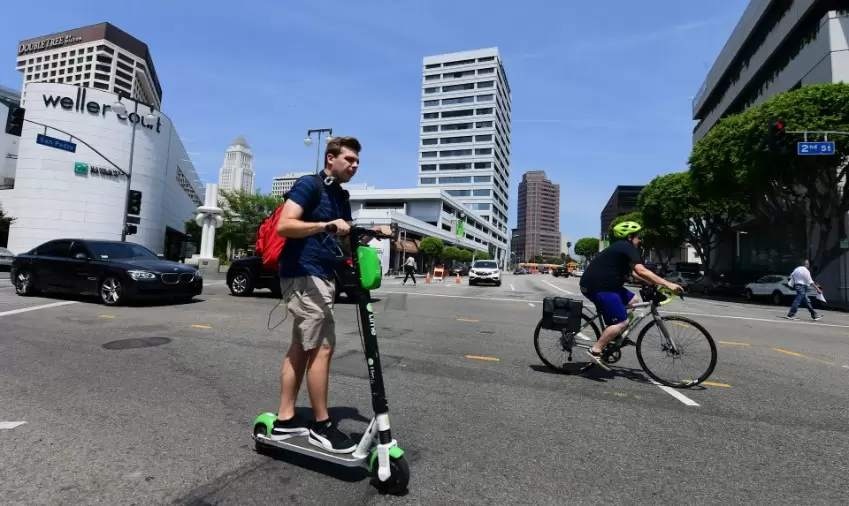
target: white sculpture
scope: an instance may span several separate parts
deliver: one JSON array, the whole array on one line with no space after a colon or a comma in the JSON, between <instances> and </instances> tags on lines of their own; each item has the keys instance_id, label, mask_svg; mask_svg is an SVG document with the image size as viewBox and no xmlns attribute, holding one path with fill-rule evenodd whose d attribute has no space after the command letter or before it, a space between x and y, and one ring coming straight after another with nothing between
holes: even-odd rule
<instances>
[{"instance_id":1,"label":"white sculpture","mask_svg":"<svg viewBox=\"0 0 849 506\"><path fill-rule=\"evenodd\" d=\"M213 252L214 246L215 230L223 225L223 211L218 205L218 184L209 183L206 185L205 198L205 204L197 208L196 223L202 227L202 231L199 258L201 260L210 260L215 258Z\"/></svg>"}]
</instances>

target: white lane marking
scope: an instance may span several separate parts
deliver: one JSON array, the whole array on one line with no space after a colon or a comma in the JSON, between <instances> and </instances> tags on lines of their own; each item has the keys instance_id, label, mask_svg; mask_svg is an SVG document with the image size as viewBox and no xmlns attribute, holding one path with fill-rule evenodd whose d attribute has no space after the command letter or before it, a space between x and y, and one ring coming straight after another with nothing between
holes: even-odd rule
<instances>
[{"instance_id":1,"label":"white lane marking","mask_svg":"<svg viewBox=\"0 0 849 506\"><path fill-rule=\"evenodd\" d=\"M573 293L569 291L559 287L545 280L541 280L542 282L547 284L552 287L560 291L570 295L574 295Z\"/></svg>"},{"instance_id":2,"label":"white lane marking","mask_svg":"<svg viewBox=\"0 0 849 506\"><path fill-rule=\"evenodd\" d=\"M515 291L515 289L513 285L511 284L509 285L512 291Z\"/></svg>"},{"instance_id":3,"label":"white lane marking","mask_svg":"<svg viewBox=\"0 0 849 506\"><path fill-rule=\"evenodd\" d=\"M690 312L676 311L667 311L661 310L660 313L664 314L694 316L725 319L735 319L785 325L803 325L807 324L819 326L823 326L841 328L849 328L849 325L828 324L819 322L791 321L776 318L772 319L724 315L707 314ZM377 291L374 293L385 293L390 294L394 293L421 296L452 298L476 300L482 300L482 298L478 297L438 294L430 294L418 292L396 291ZM524 300L519 299L511 299L492 297L486 297L486 301L522 302ZM532 303L543 303L539 300L524 301L533 307Z\"/></svg>"},{"instance_id":4,"label":"white lane marking","mask_svg":"<svg viewBox=\"0 0 849 506\"><path fill-rule=\"evenodd\" d=\"M46 309L56 307L73 304L77 304L77 301L62 301L58 302L23 308L16 309L3 312L0 312L0 317L5 316L23 313L42 309Z\"/></svg>"},{"instance_id":5,"label":"white lane marking","mask_svg":"<svg viewBox=\"0 0 849 506\"><path fill-rule=\"evenodd\" d=\"M842 367L844 368L849 369L849 365L843 365Z\"/></svg>"},{"instance_id":6,"label":"white lane marking","mask_svg":"<svg viewBox=\"0 0 849 506\"><path fill-rule=\"evenodd\" d=\"M699 404L694 401L680 392L676 389L663 385L653 379L649 379L649 381L657 386L661 389L680 401L684 404L690 406L699 406Z\"/></svg>"},{"instance_id":7,"label":"white lane marking","mask_svg":"<svg viewBox=\"0 0 849 506\"><path fill-rule=\"evenodd\" d=\"M12 429L18 426L22 425L26 423L25 421L15 421L13 422L0 422L0 430L5 430Z\"/></svg>"},{"instance_id":8,"label":"white lane marking","mask_svg":"<svg viewBox=\"0 0 849 506\"><path fill-rule=\"evenodd\" d=\"M531 303L529 303L527 304L531 307L535 307L535 304Z\"/></svg>"}]
</instances>

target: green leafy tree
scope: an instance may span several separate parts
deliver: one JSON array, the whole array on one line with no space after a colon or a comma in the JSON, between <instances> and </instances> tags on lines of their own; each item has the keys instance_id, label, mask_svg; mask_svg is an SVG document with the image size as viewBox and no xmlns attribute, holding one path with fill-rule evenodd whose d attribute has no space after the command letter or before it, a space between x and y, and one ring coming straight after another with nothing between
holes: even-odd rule
<instances>
[{"instance_id":1,"label":"green leafy tree","mask_svg":"<svg viewBox=\"0 0 849 506\"><path fill-rule=\"evenodd\" d=\"M587 261L591 261L599 252L599 239L591 237L586 237L581 239L580 239L575 243L574 250L576 254L582 256Z\"/></svg>"},{"instance_id":2,"label":"green leafy tree","mask_svg":"<svg viewBox=\"0 0 849 506\"><path fill-rule=\"evenodd\" d=\"M473 255L472 251L463 249L464 250L460 250L457 260L464 263L468 263L472 261Z\"/></svg>"},{"instance_id":3,"label":"green leafy tree","mask_svg":"<svg viewBox=\"0 0 849 506\"><path fill-rule=\"evenodd\" d=\"M263 221L273 214L276 209L284 202L282 198L269 195L251 193L243 191L221 191L219 206L224 210L224 224L216 233L215 248L220 256L228 243L228 241L233 249L248 249L254 246L259 228Z\"/></svg>"},{"instance_id":4,"label":"green leafy tree","mask_svg":"<svg viewBox=\"0 0 849 506\"><path fill-rule=\"evenodd\" d=\"M488 252L485 252L477 251L474 255L475 260L489 260L492 258L491 257Z\"/></svg>"},{"instance_id":5,"label":"green leafy tree","mask_svg":"<svg viewBox=\"0 0 849 506\"><path fill-rule=\"evenodd\" d=\"M3 209L0 202L0 245L3 245L7 244L8 235L11 224L15 221L15 218L9 216Z\"/></svg>"},{"instance_id":6,"label":"green leafy tree","mask_svg":"<svg viewBox=\"0 0 849 506\"><path fill-rule=\"evenodd\" d=\"M428 261L431 269L435 261L441 258L442 252L445 247L442 239L430 237L425 237L421 242L419 246L419 250L425 257L427 263Z\"/></svg>"},{"instance_id":7,"label":"green leafy tree","mask_svg":"<svg viewBox=\"0 0 849 506\"><path fill-rule=\"evenodd\" d=\"M696 143L689 160L693 180L699 193L710 197L725 196L746 204L755 216L766 219L795 256L802 258L807 240L811 239L812 263L822 268L841 254L838 240L846 235L842 221L849 209L849 192L842 191L849 167L849 136L833 136L828 139L835 142L835 156L796 156L796 142L803 140L801 135L789 134L771 151L767 137L768 123L772 118L784 120L787 131L849 131L849 83L806 85L791 92L777 94L761 104L742 113L724 118ZM808 134L808 141L823 140L822 135ZM820 232L811 234L813 228Z\"/></svg>"},{"instance_id":8,"label":"green leafy tree","mask_svg":"<svg viewBox=\"0 0 849 506\"><path fill-rule=\"evenodd\" d=\"M691 245L703 262L705 269L712 269L711 255L718 245L721 237L727 230L746 216L748 207L737 199L718 194L713 195L699 194L694 187L690 172L679 172L656 177L641 191L638 202L645 225L651 232L647 242L660 241L651 246L655 249L680 248L685 242Z\"/></svg>"},{"instance_id":9,"label":"green leafy tree","mask_svg":"<svg viewBox=\"0 0 849 506\"><path fill-rule=\"evenodd\" d=\"M459 259L461 249L453 246L448 246L443 249L440 256L442 260L455 261Z\"/></svg>"}]
</instances>

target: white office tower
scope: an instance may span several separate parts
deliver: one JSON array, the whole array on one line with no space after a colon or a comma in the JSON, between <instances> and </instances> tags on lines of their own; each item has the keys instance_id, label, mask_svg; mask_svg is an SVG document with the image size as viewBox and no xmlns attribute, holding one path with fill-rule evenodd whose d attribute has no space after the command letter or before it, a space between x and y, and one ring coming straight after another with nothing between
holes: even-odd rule
<instances>
[{"instance_id":1,"label":"white office tower","mask_svg":"<svg viewBox=\"0 0 849 506\"><path fill-rule=\"evenodd\" d=\"M219 181L219 189L225 191L244 191L250 193L254 193L254 179L255 175L253 165L253 154L251 149L244 137L240 135L231 143L226 152L223 165L220 170Z\"/></svg>"},{"instance_id":2,"label":"white office tower","mask_svg":"<svg viewBox=\"0 0 849 506\"><path fill-rule=\"evenodd\" d=\"M508 202L510 167L510 142L511 94L506 74L497 47L428 57L423 58L422 105L418 186L444 190L468 208L488 221L502 234L501 242L507 243Z\"/></svg>"},{"instance_id":3,"label":"white office tower","mask_svg":"<svg viewBox=\"0 0 849 506\"><path fill-rule=\"evenodd\" d=\"M292 188L295 182L302 176L313 174L313 172L298 172L294 173L287 173L282 176L273 177L272 184L271 195L277 197L281 197Z\"/></svg>"}]
</instances>

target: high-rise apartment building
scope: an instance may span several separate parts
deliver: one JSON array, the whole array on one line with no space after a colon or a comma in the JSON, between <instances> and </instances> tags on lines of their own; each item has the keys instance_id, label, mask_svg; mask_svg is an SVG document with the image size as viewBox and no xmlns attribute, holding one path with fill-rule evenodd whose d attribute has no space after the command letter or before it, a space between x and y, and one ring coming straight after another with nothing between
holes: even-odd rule
<instances>
[{"instance_id":1,"label":"high-rise apartment building","mask_svg":"<svg viewBox=\"0 0 849 506\"><path fill-rule=\"evenodd\" d=\"M101 23L22 41L18 45L16 69L24 74L21 105L26 108L26 84L33 82L54 82L94 88L127 95L134 99L151 105L156 109L161 109L162 90L147 44L108 23Z\"/></svg>"},{"instance_id":2,"label":"high-rise apartment building","mask_svg":"<svg viewBox=\"0 0 849 506\"><path fill-rule=\"evenodd\" d=\"M287 173L282 176L280 176L273 178L272 183L271 195L277 197L281 197L292 188L297 179L303 176L312 174L315 172L299 172L295 173Z\"/></svg>"},{"instance_id":3,"label":"high-rise apartment building","mask_svg":"<svg viewBox=\"0 0 849 506\"><path fill-rule=\"evenodd\" d=\"M538 255L545 257L559 257L561 252L560 215L560 186L549 181L544 171L529 171L524 174L518 190L518 208L517 225L513 238L513 251L519 262L528 262Z\"/></svg>"},{"instance_id":4,"label":"high-rise apartment building","mask_svg":"<svg viewBox=\"0 0 849 506\"><path fill-rule=\"evenodd\" d=\"M423 63L422 100L418 186L430 188L437 187L455 198L467 208L491 223L500 234L500 242L507 244L508 199L510 170L511 108L511 93L499 51L494 48L424 57ZM498 255L507 255L505 250Z\"/></svg>"},{"instance_id":5,"label":"high-rise apartment building","mask_svg":"<svg viewBox=\"0 0 849 506\"><path fill-rule=\"evenodd\" d=\"M226 152L223 164L220 170L219 181L219 189L227 191L242 191L253 193L254 189L255 174L253 166L253 154L251 149L245 138L240 135L231 143Z\"/></svg>"}]
</instances>

